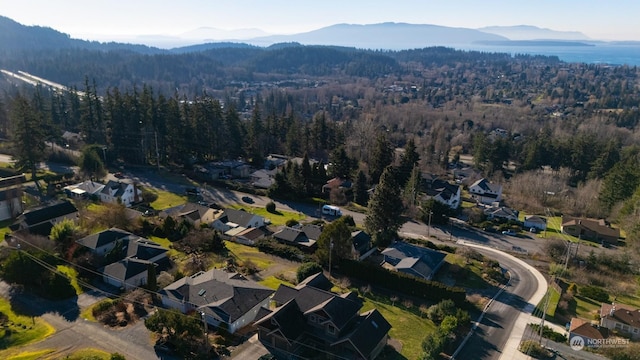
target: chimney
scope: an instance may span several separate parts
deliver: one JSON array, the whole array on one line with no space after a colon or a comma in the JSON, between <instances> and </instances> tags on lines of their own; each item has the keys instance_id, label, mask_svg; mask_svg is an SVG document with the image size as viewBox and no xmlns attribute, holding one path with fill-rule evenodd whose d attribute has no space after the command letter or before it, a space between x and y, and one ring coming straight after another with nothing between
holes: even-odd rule
<instances>
[{"instance_id":1,"label":"chimney","mask_svg":"<svg viewBox=\"0 0 640 360\"><path fill-rule=\"evenodd\" d=\"M613 316L616 309L615 308L615 303L612 303L612 306L609 313L610 316Z\"/></svg>"}]
</instances>

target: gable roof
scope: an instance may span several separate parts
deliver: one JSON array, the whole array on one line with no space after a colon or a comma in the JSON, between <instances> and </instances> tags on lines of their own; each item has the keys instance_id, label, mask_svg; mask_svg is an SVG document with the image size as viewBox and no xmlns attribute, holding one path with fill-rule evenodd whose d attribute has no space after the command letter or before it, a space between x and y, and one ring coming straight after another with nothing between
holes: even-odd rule
<instances>
[{"instance_id":1,"label":"gable roof","mask_svg":"<svg viewBox=\"0 0 640 360\"><path fill-rule=\"evenodd\" d=\"M600 314L601 318L610 318L613 320L633 327L640 328L640 310L627 305L621 304L612 304L604 303L601 305Z\"/></svg>"},{"instance_id":2,"label":"gable roof","mask_svg":"<svg viewBox=\"0 0 640 360\"><path fill-rule=\"evenodd\" d=\"M250 213L246 211L233 209L225 209L223 213L219 218L220 221L224 223L232 222L242 227L249 227L251 220L257 215Z\"/></svg>"},{"instance_id":3,"label":"gable roof","mask_svg":"<svg viewBox=\"0 0 640 360\"><path fill-rule=\"evenodd\" d=\"M123 195L126 189L130 184L124 183L117 181L109 180L105 185L100 192L100 193L109 195L110 196L119 197ZM112 196L112 192L116 192L113 194Z\"/></svg>"},{"instance_id":4,"label":"gable roof","mask_svg":"<svg viewBox=\"0 0 640 360\"><path fill-rule=\"evenodd\" d=\"M543 217L536 215L529 215L525 216L525 222L535 223L539 224L543 224L546 225L547 223L547 219L544 217Z\"/></svg>"},{"instance_id":5,"label":"gable roof","mask_svg":"<svg viewBox=\"0 0 640 360\"><path fill-rule=\"evenodd\" d=\"M319 272L309 276L297 285L295 289L299 289L305 286L310 286L321 290L328 291L334 286L329 279L325 276L323 272Z\"/></svg>"},{"instance_id":6,"label":"gable roof","mask_svg":"<svg viewBox=\"0 0 640 360\"><path fill-rule=\"evenodd\" d=\"M290 243L303 246L310 247L314 246L319 235L320 234L316 235L317 229L309 227L304 232L304 228L297 228L285 226L277 232L273 234L274 238ZM308 234L310 234L316 238L312 239ZM321 233L321 230L318 231Z\"/></svg>"},{"instance_id":7,"label":"gable roof","mask_svg":"<svg viewBox=\"0 0 640 360\"><path fill-rule=\"evenodd\" d=\"M160 294L174 301L191 303L206 314L224 322L231 323L235 321L250 310L273 294L273 290L248 279L237 273L229 272L219 269L213 269L206 272L200 272L188 277L180 279L159 291Z\"/></svg>"},{"instance_id":8,"label":"gable roof","mask_svg":"<svg viewBox=\"0 0 640 360\"><path fill-rule=\"evenodd\" d=\"M54 219L60 217L78 212L77 208L69 201L64 201L59 203L41 208L39 209L26 212L23 214L25 223L30 226Z\"/></svg>"},{"instance_id":9,"label":"gable roof","mask_svg":"<svg viewBox=\"0 0 640 360\"><path fill-rule=\"evenodd\" d=\"M573 335L578 335L586 338L595 339L601 339L608 338L609 332L607 328L601 327L586 320L578 318L572 318L570 324L569 333Z\"/></svg>"},{"instance_id":10,"label":"gable roof","mask_svg":"<svg viewBox=\"0 0 640 360\"><path fill-rule=\"evenodd\" d=\"M150 260L158 256L167 252L167 250L158 244L143 238L133 239L129 238L126 247L126 257L129 257L144 260Z\"/></svg>"},{"instance_id":11,"label":"gable roof","mask_svg":"<svg viewBox=\"0 0 640 360\"><path fill-rule=\"evenodd\" d=\"M365 232L361 230L358 230L351 233L352 241L355 251L362 255L369 249L371 241L371 237Z\"/></svg>"},{"instance_id":12,"label":"gable roof","mask_svg":"<svg viewBox=\"0 0 640 360\"><path fill-rule=\"evenodd\" d=\"M479 180L478 180L471 185L470 187L478 187L484 191L489 191L495 193L499 193L502 189L502 185L490 183L487 179L483 178ZM488 196L491 194L487 194Z\"/></svg>"},{"instance_id":13,"label":"gable roof","mask_svg":"<svg viewBox=\"0 0 640 360\"><path fill-rule=\"evenodd\" d=\"M397 270L406 270L410 269L427 279L431 277L434 271L438 269L444 260L446 254L430 249L416 246L401 242L395 242L381 252L385 256L385 260Z\"/></svg>"},{"instance_id":14,"label":"gable roof","mask_svg":"<svg viewBox=\"0 0 640 360\"><path fill-rule=\"evenodd\" d=\"M487 215L495 217L506 218L513 218L517 219L519 215L518 211L512 209L508 207L502 206L500 207L491 207L484 210L484 214Z\"/></svg>"},{"instance_id":15,"label":"gable roof","mask_svg":"<svg viewBox=\"0 0 640 360\"><path fill-rule=\"evenodd\" d=\"M562 227L569 226L579 226L603 236L618 238L620 237L620 230L616 228L613 228L603 219L575 218L564 216L563 217Z\"/></svg>"},{"instance_id":16,"label":"gable roof","mask_svg":"<svg viewBox=\"0 0 640 360\"><path fill-rule=\"evenodd\" d=\"M389 323L377 309L373 309L360 315L360 320L354 330L342 339L331 345L336 345L343 342L348 341L352 343L353 347L359 351L363 358L369 358L382 337L386 336L391 327Z\"/></svg>"},{"instance_id":17,"label":"gable roof","mask_svg":"<svg viewBox=\"0 0 640 360\"><path fill-rule=\"evenodd\" d=\"M130 237L136 237L132 233L116 228L110 228L112 229L105 230L98 233L92 234L76 241L77 243L86 247L94 250L98 248L116 241L119 240Z\"/></svg>"},{"instance_id":18,"label":"gable roof","mask_svg":"<svg viewBox=\"0 0 640 360\"><path fill-rule=\"evenodd\" d=\"M428 196L435 197L440 196L443 200L447 201L458 194L459 189L459 185L450 184L450 183L444 180L439 179L436 175L430 174L423 174L422 176L424 181L423 182L425 186L425 192Z\"/></svg>"},{"instance_id":19,"label":"gable roof","mask_svg":"<svg viewBox=\"0 0 640 360\"><path fill-rule=\"evenodd\" d=\"M125 258L125 259L109 264L102 268L100 272L105 276L124 282L133 277L147 271L149 265L154 263L149 262L149 261L132 258Z\"/></svg>"}]
</instances>

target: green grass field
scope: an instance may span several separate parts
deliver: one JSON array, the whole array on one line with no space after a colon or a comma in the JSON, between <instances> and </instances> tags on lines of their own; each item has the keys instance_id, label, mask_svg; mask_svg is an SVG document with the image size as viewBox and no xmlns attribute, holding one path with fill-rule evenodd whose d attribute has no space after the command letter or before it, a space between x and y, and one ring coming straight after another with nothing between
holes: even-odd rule
<instances>
[{"instance_id":1,"label":"green grass field","mask_svg":"<svg viewBox=\"0 0 640 360\"><path fill-rule=\"evenodd\" d=\"M560 293L553 287L549 287L547 295L539 302L534 311L534 315L541 315L544 311L545 306L547 301L547 296L549 296L547 309L546 313L546 317L554 318L556 310L561 297Z\"/></svg>"},{"instance_id":2,"label":"green grass field","mask_svg":"<svg viewBox=\"0 0 640 360\"><path fill-rule=\"evenodd\" d=\"M0 332L3 336L0 336L0 349L6 349L41 340L54 333L55 329L45 321L37 317L24 316L14 313L8 300L0 297L0 312L7 316L6 324ZM5 358L1 352L0 353L0 358ZM11 331L9 336L7 331Z\"/></svg>"},{"instance_id":3,"label":"green grass field","mask_svg":"<svg viewBox=\"0 0 640 360\"><path fill-rule=\"evenodd\" d=\"M157 195L157 199L150 204L153 209L158 210L163 210L175 206L179 205L184 204L187 200L186 196L178 195L174 193L162 190L151 188L146 188L145 191L152 193Z\"/></svg>"},{"instance_id":4,"label":"green grass field","mask_svg":"<svg viewBox=\"0 0 640 360\"><path fill-rule=\"evenodd\" d=\"M293 219L291 220L301 221L307 217L302 213L283 211L276 209L276 213L269 213L265 208L261 207L255 207L243 205L237 205L232 208L239 209L243 209L251 213L261 216L270 221L272 225L277 226L285 225L288 220Z\"/></svg>"}]
</instances>

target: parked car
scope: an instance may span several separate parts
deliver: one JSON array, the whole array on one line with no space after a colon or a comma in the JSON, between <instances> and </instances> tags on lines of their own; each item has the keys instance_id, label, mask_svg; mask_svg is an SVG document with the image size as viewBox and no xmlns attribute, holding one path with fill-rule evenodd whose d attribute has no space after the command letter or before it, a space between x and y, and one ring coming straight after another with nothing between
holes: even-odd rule
<instances>
[{"instance_id":1,"label":"parked car","mask_svg":"<svg viewBox=\"0 0 640 360\"><path fill-rule=\"evenodd\" d=\"M250 204L254 203L254 201L251 197L247 196L243 196L242 198L242 202L243 201Z\"/></svg>"},{"instance_id":2,"label":"parked car","mask_svg":"<svg viewBox=\"0 0 640 360\"><path fill-rule=\"evenodd\" d=\"M532 226L529 230L529 232L533 233L537 233L538 232L537 228L533 227Z\"/></svg>"},{"instance_id":3,"label":"parked car","mask_svg":"<svg viewBox=\"0 0 640 360\"><path fill-rule=\"evenodd\" d=\"M503 236L504 235L508 235L515 236L516 234L517 233L513 230L504 230L506 231L502 231Z\"/></svg>"},{"instance_id":4,"label":"parked car","mask_svg":"<svg viewBox=\"0 0 640 360\"><path fill-rule=\"evenodd\" d=\"M122 172L117 172L113 175L117 178L124 178L124 176Z\"/></svg>"}]
</instances>

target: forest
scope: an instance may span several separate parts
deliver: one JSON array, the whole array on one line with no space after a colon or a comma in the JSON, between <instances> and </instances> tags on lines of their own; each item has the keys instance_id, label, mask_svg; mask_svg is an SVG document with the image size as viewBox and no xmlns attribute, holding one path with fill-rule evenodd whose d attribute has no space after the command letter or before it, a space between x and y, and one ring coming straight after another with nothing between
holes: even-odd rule
<instances>
[{"instance_id":1,"label":"forest","mask_svg":"<svg viewBox=\"0 0 640 360\"><path fill-rule=\"evenodd\" d=\"M638 138L640 83L637 67L565 63L553 57L469 52L440 47L393 52L285 44L264 48L232 44L177 53L143 53L132 50L99 50L75 47L46 50L13 50L0 63L12 72L20 70L66 85L71 91L58 91L42 86L28 88L5 77L0 82L3 92L0 98L0 132L3 137L26 144L54 141L67 146L61 136L64 131L80 133L85 144L96 144L106 150L109 160L133 164L190 167L197 163L243 158L258 169L267 153L310 158L330 166L327 176L342 175L368 188L375 186L385 165L401 162L403 150L410 142L420 159L416 162L421 173L444 173L462 157L469 157L481 174L505 185L510 206L538 214L546 208L565 214L608 218L622 223L636 210L640 180Z\"/></svg>"}]
</instances>

